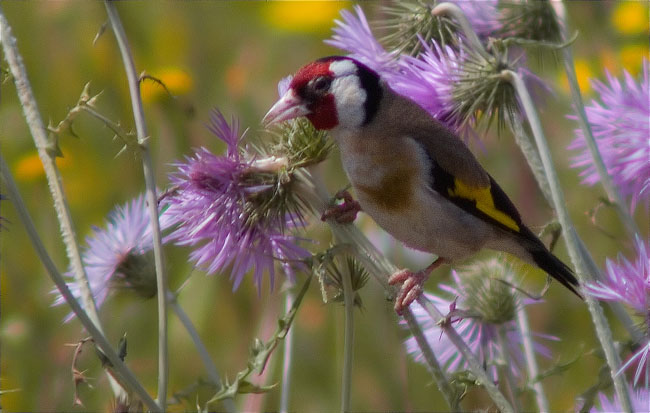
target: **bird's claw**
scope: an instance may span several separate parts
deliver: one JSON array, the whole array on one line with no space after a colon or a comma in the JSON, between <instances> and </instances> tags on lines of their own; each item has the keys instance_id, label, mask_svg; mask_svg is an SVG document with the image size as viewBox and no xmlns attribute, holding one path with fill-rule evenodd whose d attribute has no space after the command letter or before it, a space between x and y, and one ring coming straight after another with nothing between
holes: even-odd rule
<instances>
[{"instance_id":1,"label":"bird's claw","mask_svg":"<svg viewBox=\"0 0 650 413\"><path fill-rule=\"evenodd\" d=\"M330 219L334 219L334 221L340 224L346 224L351 223L355 220L358 213L361 209L360 205L356 200L355 201L347 190L343 190L336 193L334 197L335 200L343 200L343 203L339 204L333 204L324 211L321 217L321 221L326 221Z\"/></svg>"},{"instance_id":2,"label":"bird's claw","mask_svg":"<svg viewBox=\"0 0 650 413\"><path fill-rule=\"evenodd\" d=\"M401 270L390 277L388 281L389 285L403 284L395 300L394 308L398 315L402 315L403 311L414 301L422 295L423 291L423 284L429 276L422 271L418 272L412 272L408 270Z\"/></svg>"}]
</instances>

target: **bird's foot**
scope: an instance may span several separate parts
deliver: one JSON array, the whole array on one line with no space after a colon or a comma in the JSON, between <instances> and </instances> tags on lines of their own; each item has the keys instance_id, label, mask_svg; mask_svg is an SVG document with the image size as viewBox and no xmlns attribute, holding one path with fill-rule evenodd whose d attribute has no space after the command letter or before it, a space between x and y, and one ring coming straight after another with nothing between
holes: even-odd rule
<instances>
[{"instance_id":1,"label":"bird's foot","mask_svg":"<svg viewBox=\"0 0 650 413\"><path fill-rule=\"evenodd\" d=\"M408 270L402 270L391 275L388 281L389 285L403 284L395 300L394 308L398 315L402 315L404 310L423 293L423 284L428 279L429 273L425 270L417 272L412 272Z\"/></svg>"},{"instance_id":2,"label":"bird's foot","mask_svg":"<svg viewBox=\"0 0 650 413\"><path fill-rule=\"evenodd\" d=\"M333 200L343 200L341 204L335 203L326 209L321 216L321 220L324 221L331 219L340 224L346 224L351 223L355 220L358 213L361 209L360 205L356 200L355 201L347 190L343 190L336 193Z\"/></svg>"},{"instance_id":3,"label":"bird's foot","mask_svg":"<svg viewBox=\"0 0 650 413\"><path fill-rule=\"evenodd\" d=\"M412 272L408 270L402 270L395 273L389 277L388 281L389 285L403 284L395 300L394 308L398 315L402 315L403 311L414 301L418 299L423 294L423 284L428 279L431 272L436 268L445 262L443 258L439 258L425 269L417 272Z\"/></svg>"}]
</instances>

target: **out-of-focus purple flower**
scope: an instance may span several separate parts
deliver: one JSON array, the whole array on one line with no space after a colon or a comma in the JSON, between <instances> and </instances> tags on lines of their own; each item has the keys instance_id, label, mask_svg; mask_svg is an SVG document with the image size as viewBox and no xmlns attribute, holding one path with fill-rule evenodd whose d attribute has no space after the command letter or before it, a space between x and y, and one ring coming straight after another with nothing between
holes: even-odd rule
<instances>
[{"instance_id":1,"label":"out-of-focus purple flower","mask_svg":"<svg viewBox=\"0 0 650 413\"><path fill-rule=\"evenodd\" d=\"M524 300L518 299L507 285L493 278L497 277L506 281L512 281L511 273L494 259L474 266L461 273L453 271L452 276L454 281L453 285L441 284L440 288L446 293L445 297L426 293L425 296L444 314L455 308L451 315L452 325L477 357L489 366L488 370L494 380L498 377L498 364L508 360L508 368L518 378L524 363L524 354L522 346L522 337L517 325L515 317L516 307L534 302L528 299ZM450 372L468 369L467 363L436 322L432 320L427 311L416 302L411 305L414 316L421 326L430 345L439 362ZM423 362L423 356L414 338L410 337L405 343L407 351L417 361ZM551 355L549 349L540 343L535 343L535 351L548 359ZM501 328L505 336L505 358L502 352L499 337ZM540 338L557 341L555 337L539 334L534 335Z\"/></svg>"},{"instance_id":2,"label":"out-of-focus purple flower","mask_svg":"<svg viewBox=\"0 0 650 413\"><path fill-rule=\"evenodd\" d=\"M643 389L636 389L630 393L630 398L632 411L637 412L646 412L650 411L650 393L647 388ZM622 412L623 410L617 396L615 394L610 402L609 398L604 394L599 392L599 400L600 408L593 408L589 411L593 413L598 413L600 412L605 413Z\"/></svg>"},{"instance_id":3,"label":"out-of-focus purple flower","mask_svg":"<svg viewBox=\"0 0 650 413\"><path fill-rule=\"evenodd\" d=\"M650 66L647 59L644 59L642 80L636 81L626 70L622 81L607 72L607 83L592 79L592 87L599 95L599 100L594 99L585 109L599 150L609 173L623 196L629 197L632 211L640 200L650 201L650 190L647 189L650 184ZM576 139L569 145L569 149L581 151L573 159L572 167L584 169L580 174L585 184L593 185L600 180L592 158L588 149L581 129L575 129Z\"/></svg>"},{"instance_id":4,"label":"out-of-focus purple flower","mask_svg":"<svg viewBox=\"0 0 650 413\"><path fill-rule=\"evenodd\" d=\"M603 281L598 281L585 285L584 289L586 293L596 298L607 301L616 301L627 305L637 312L644 321L645 337L639 348L626 362L622 367L621 372L636 363L637 366L633 382L637 382L648 360L650 352L650 245L637 237L636 242L636 248L637 258L635 262L628 261L625 257L620 257L618 265L607 258L606 264L607 268L607 279Z\"/></svg>"},{"instance_id":5,"label":"out-of-focus purple flower","mask_svg":"<svg viewBox=\"0 0 650 413\"><path fill-rule=\"evenodd\" d=\"M220 140L227 144L227 156L216 156L203 147L185 162L174 164L179 169L169 177L175 189L163 202L167 208L162 216L176 229L167 237L177 244L193 246L190 258L199 266L211 274L221 271L230 266L233 290L237 289L247 272L253 268L254 282L260 290L264 272L268 270L271 286L273 288L275 273L274 265L276 260L282 260L285 265L299 261L309 256L309 252L298 246L296 237L284 234L284 230L302 222L302 217L288 214L275 214L256 215L251 206L253 201L272 189L272 185L261 183L254 179L256 172L269 172L282 161L275 158L259 160L241 153L239 148L240 136L238 123L233 119L230 126L219 111L214 110L209 128ZM293 271L286 274L292 279Z\"/></svg>"},{"instance_id":6,"label":"out-of-focus purple flower","mask_svg":"<svg viewBox=\"0 0 650 413\"><path fill-rule=\"evenodd\" d=\"M152 252L153 242L151 225L144 195L141 195L130 202L115 209L108 216L106 228L93 227L93 234L86 238L87 246L82 255L82 259L92 293L98 309L103 303L112 287L131 289L143 297L149 298L156 294L156 278ZM78 300L81 296L79 285L73 281L67 284L73 294ZM64 298L55 290L56 297L54 305L59 305L65 302ZM72 269L65 274L67 278L74 278ZM65 318L66 322L73 318L72 312Z\"/></svg>"}]
</instances>

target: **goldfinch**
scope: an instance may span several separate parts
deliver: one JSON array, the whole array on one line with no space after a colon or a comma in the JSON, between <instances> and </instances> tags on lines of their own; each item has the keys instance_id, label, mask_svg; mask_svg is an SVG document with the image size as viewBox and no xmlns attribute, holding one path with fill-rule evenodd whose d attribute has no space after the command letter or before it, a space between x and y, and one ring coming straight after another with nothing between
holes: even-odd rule
<instances>
[{"instance_id":1,"label":"goldfinch","mask_svg":"<svg viewBox=\"0 0 650 413\"><path fill-rule=\"evenodd\" d=\"M469 257L484 248L506 252L542 269L578 296L578 282L571 270L548 250L537 236L523 224L518 211L505 193L479 163L462 140L410 99L395 93L377 73L352 58L332 56L319 59L299 69L291 81L288 90L264 117L263 123L270 124L304 116L318 129L328 131L340 149L343 167L352 185L361 208L391 235L411 248L435 254L438 258L429 267L417 272L403 270L389 277L390 284L403 284L394 304L398 314L422 293L422 286L432 271L443 263L451 264Z\"/></svg>"}]
</instances>

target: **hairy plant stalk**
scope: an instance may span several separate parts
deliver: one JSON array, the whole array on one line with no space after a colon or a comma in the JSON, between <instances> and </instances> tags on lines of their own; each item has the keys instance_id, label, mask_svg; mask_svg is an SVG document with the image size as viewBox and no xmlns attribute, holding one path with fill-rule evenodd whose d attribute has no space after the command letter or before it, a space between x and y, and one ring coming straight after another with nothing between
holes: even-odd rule
<instances>
[{"instance_id":1,"label":"hairy plant stalk","mask_svg":"<svg viewBox=\"0 0 650 413\"><path fill-rule=\"evenodd\" d=\"M574 109L577 115L579 125L583 133L585 141L592 157L597 172L601 183L610 201L615 205L617 212L627 231L631 239L640 233L639 229L634 220L619 191L608 172L598 147L589 123L587 117L576 75L571 45L567 44L562 50L563 62L569 85L573 102ZM562 37L563 41L568 38L567 33L567 23L566 19L561 18L560 15L566 15L565 9L561 13L556 13L562 33ZM564 9L564 2L558 2L553 6Z\"/></svg>"},{"instance_id":2,"label":"hairy plant stalk","mask_svg":"<svg viewBox=\"0 0 650 413\"><path fill-rule=\"evenodd\" d=\"M167 299L172 311L174 312L190 336L197 350L205 368L209 378L217 387L219 391L223 385L217 369L206 347L205 346L191 320L184 310L178 302L177 297L173 292L169 291L167 293ZM235 413L237 410L232 399L228 398L222 401L225 411L229 413Z\"/></svg>"},{"instance_id":3,"label":"hairy plant stalk","mask_svg":"<svg viewBox=\"0 0 650 413\"><path fill-rule=\"evenodd\" d=\"M166 295L167 289L167 283L162 246L162 240L158 215L158 207L153 164L147 142L148 136L140 93L140 85L128 41L118 13L112 0L105 0L105 6L122 58L128 82L138 142L140 146L146 189L146 199L152 227L154 260L156 272L157 286L158 318L159 335L158 340L158 400L164 411L166 407L167 388L168 380L167 303Z\"/></svg>"},{"instance_id":4,"label":"hairy plant stalk","mask_svg":"<svg viewBox=\"0 0 650 413\"><path fill-rule=\"evenodd\" d=\"M60 174L55 162L56 144L50 141L42 120L27 74L23 61L16 44L16 40L0 6L0 38L6 59L15 82L18 97L22 106L25 118L36 146L40 160L41 160L52 197L68 259L70 263L75 281L79 288L82 307L99 331L103 333L97 310L96 304L84 269L73 223L66 196L63 188ZM108 379L116 398L126 398L126 393L114 379L109 374Z\"/></svg>"},{"instance_id":5,"label":"hairy plant stalk","mask_svg":"<svg viewBox=\"0 0 650 413\"><path fill-rule=\"evenodd\" d=\"M516 73L510 70L504 70L503 77L512 83L520 99L535 139L550 186L554 207L563 230L569 254L581 284L588 282L593 278L589 276L589 266L586 261L591 258L581 246L581 242L574 228L567 209L557 174L554 167L550 151L533 102L521 77ZM597 336L604 351L609 369L610 369L616 392L624 411L629 412L631 408L627 383L623 375L617 375L621 363L620 358L613 345L613 341L610 329L599 302L587 295L585 299L596 329Z\"/></svg>"},{"instance_id":6,"label":"hairy plant stalk","mask_svg":"<svg viewBox=\"0 0 650 413\"><path fill-rule=\"evenodd\" d=\"M344 413L350 411L350 406L351 384L353 360L354 346L354 293L351 281L351 275L349 271L343 271L342 278L343 283L345 320L344 325L344 359L342 381L341 404L341 412Z\"/></svg>"},{"instance_id":7,"label":"hairy plant stalk","mask_svg":"<svg viewBox=\"0 0 650 413\"><path fill-rule=\"evenodd\" d=\"M552 206L553 204L549 183L544 173L544 171L540 156L534 143L524 129L519 118L515 118L510 124L515 141L523 154L548 205Z\"/></svg>"},{"instance_id":8,"label":"hairy plant stalk","mask_svg":"<svg viewBox=\"0 0 650 413\"><path fill-rule=\"evenodd\" d=\"M535 355L535 351L531 333L527 314L524 306L519 306L517 313L517 325L522 338L526 366L529 380L533 380L537 378L539 374L539 368ZM549 404L541 381L537 379L531 386L535 396L538 412L549 412Z\"/></svg>"},{"instance_id":9,"label":"hairy plant stalk","mask_svg":"<svg viewBox=\"0 0 650 413\"><path fill-rule=\"evenodd\" d=\"M62 295L84 327L90 334L96 344L106 356L112 364L111 368L119 375L121 383L131 390L153 412L163 412L161 408L149 395L142 385L120 358L110 343L85 310L75 298L69 289L66 282L54 264L40 238L32 220L4 159L0 153L0 174L4 177L5 189L21 220L36 252L46 269L49 275ZM0 10L0 19L2 19L2 14Z\"/></svg>"},{"instance_id":10,"label":"hairy plant stalk","mask_svg":"<svg viewBox=\"0 0 650 413\"><path fill-rule=\"evenodd\" d=\"M507 350L507 339L503 325L498 327L498 335L497 340L500 352L500 363L503 363L498 366L500 381L503 381L511 404L516 412L522 411L522 407L517 396L518 392L517 393L516 381L510 368L512 361L509 356Z\"/></svg>"},{"instance_id":11,"label":"hairy plant stalk","mask_svg":"<svg viewBox=\"0 0 650 413\"><path fill-rule=\"evenodd\" d=\"M354 225L341 225L329 222L333 234L338 241L348 243L356 248L358 258L363 262L366 269L392 298L396 295L397 290L388 284L386 276L398 270L388 261L384 257ZM410 309L406 309L403 316L407 322L411 334L415 337L429 369L436 384L452 412L460 411L458 398L439 364L420 327L417 323ZM311 175L305 177L301 192L312 208L320 214L327 208L330 196L315 166L309 168Z\"/></svg>"},{"instance_id":12,"label":"hairy plant stalk","mask_svg":"<svg viewBox=\"0 0 650 413\"><path fill-rule=\"evenodd\" d=\"M283 358L281 390L280 413L288 413L289 409L289 405L291 384L291 373L293 354L294 328L293 328L288 331L284 341ZM295 299L295 296L290 288L287 288L285 295L285 313L289 312Z\"/></svg>"}]
</instances>

